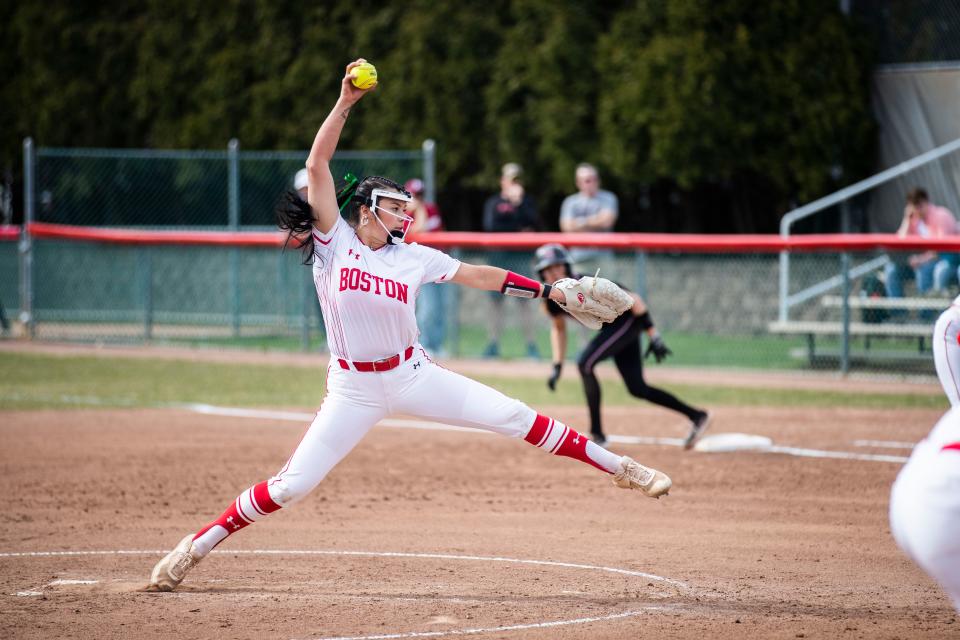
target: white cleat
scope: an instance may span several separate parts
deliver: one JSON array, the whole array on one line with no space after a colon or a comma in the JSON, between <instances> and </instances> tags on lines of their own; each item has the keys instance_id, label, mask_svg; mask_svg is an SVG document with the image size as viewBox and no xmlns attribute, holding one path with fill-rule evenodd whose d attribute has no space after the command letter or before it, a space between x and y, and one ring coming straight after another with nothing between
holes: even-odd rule
<instances>
[{"instance_id":1,"label":"white cleat","mask_svg":"<svg viewBox=\"0 0 960 640\"><path fill-rule=\"evenodd\" d=\"M640 489L647 497L657 498L667 494L672 485L671 479L665 474L657 470L643 466L627 456L622 456L619 469L613 478L613 483L618 487L628 489Z\"/></svg>"},{"instance_id":2,"label":"white cleat","mask_svg":"<svg viewBox=\"0 0 960 640\"><path fill-rule=\"evenodd\" d=\"M147 591L172 591L181 583L188 571L194 567L201 559L192 553L192 542L195 534L189 534L180 541L175 548L156 564L152 572Z\"/></svg>"}]
</instances>

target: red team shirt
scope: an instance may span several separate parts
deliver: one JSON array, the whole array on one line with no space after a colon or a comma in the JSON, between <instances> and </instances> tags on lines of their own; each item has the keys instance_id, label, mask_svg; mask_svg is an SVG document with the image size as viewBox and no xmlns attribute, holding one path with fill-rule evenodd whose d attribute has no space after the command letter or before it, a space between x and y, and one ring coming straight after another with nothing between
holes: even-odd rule
<instances>
[{"instance_id":1,"label":"red team shirt","mask_svg":"<svg viewBox=\"0 0 960 640\"><path fill-rule=\"evenodd\" d=\"M384 246L376 250L363 245L352 226L340 217L326 235L313 230L314 254L313 276L322 311L331 356L349 360L370 361L392 356L417 343L419 335L415 314L415 301L423 284L449 281L460 267L460 261L432 248L415 243Z\"/></svg>"}]
</instances>

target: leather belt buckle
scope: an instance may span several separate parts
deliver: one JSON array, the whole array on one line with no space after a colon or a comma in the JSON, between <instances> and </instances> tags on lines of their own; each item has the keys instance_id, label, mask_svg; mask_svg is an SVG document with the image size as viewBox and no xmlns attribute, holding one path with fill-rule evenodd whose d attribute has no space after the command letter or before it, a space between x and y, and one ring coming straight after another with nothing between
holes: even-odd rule
<instances>
[{"instance_id":1,"label":"leather belt buckle","mask_svg":"<svg viewBox=\"0 0 960 640\"><path fill-rule=\"evenodd\" d=\"M399 355L395 355L388 358L386 358L373 362L373 368L375 372L382 372L391 370L399 365Z\"/></svg>"}]
</instances>

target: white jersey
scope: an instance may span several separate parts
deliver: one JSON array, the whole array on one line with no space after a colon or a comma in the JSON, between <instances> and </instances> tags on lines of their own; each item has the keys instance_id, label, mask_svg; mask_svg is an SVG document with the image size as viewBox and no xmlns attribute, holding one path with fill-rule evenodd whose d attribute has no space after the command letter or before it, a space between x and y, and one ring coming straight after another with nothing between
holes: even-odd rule
<instances>
[{"instance_id":1,"label":"white jersey","mask_svg":"<svg viewBox=\"0 0 960 640\"><path fill-rule=\"evenodd\" d=\"M424 283L449 281L459 269L460 261L432 248L416 244L387 245L375 250L363 244L351 226L339 216L332 229L324 235L313 229L314 251L313 276L322 310L330 352L333 357L359 361L374 361L394 355L417 343L419 334L415 313L415 301Z\"/></svg>"},{"instance_id":2,"label":"white jersey","mask_svg":"<svg viewBox=\"0 0 960 640\"><path fill-rule=\"evenodd\" d=\"M960 296L958 296L949 307L939 317L934 327L932 344L936 371L942 386L952 406L960 406Z\"/></svg>"},{"instance_id":3,"label":"white jersey","mask_svg":"<svg viewBox=\"0 0 960 640\"><path fill-rule=\"evenodd\" d=\"M901 470L891 490L890 507L890 519L891 531L898 544L921 568L938 581L951 598L956 609L960 612L960 547L957 543L957 533L960 529L960 407L955 407L944 415L926 438L916 445L907 463Z\"/></svg>"}]
</instances>

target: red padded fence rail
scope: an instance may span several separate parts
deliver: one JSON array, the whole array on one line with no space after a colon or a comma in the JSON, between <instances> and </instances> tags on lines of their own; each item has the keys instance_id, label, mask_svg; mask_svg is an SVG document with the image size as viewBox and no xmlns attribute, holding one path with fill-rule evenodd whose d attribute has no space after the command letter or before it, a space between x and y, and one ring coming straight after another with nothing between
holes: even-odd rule
<instances>
[{"instance_id":1,"label":"red padded fence rail","mask_svg":"<svg viewBox=\"0 0 960 640\"><path fill-rule=\"evenodd\" d=\"M28 225L29 234L34 238L67 240L129 245L193 245L243 247L277 247L283 245L284 235L279 232L230 232L208 231L153 231L143 230L76 226L46 223L32 223Z\"/></svg>"},{"instance_id":2,"label":"red padded fence rail","mask_svg":"<svg viewBox=\"0 0 960 640\"><path fill-rule=\"evenodd\" d=\"M893 234L818 234L789 236L749 234L731 235L634 233L596 234L536 233L440 232L411 236L407 239L440 248L509 249L532 249L546 243L560 243L566 246L593 246L625 251L640 249L656 252L710 253L773 253L781 251L868 251L874 249L960 251L960 237L935 239L916 237L901 238ZM279 232L161 231L90 227L44 223L31 223L27 228L32 238L55 239L131 245L182 245L248 247L281 247L286 237Z\"/></svg>"},{"instance_id":3,"label":"red padded fence rail","mask_svg":"<svg viewBox=\"0 0 960 640\"><path fill-rule=\"evenodd\" d=\"M19 239L21 230L19 226L4 225L0 225L0 241L15 241Z\"/></svg>"}]
</instances>

